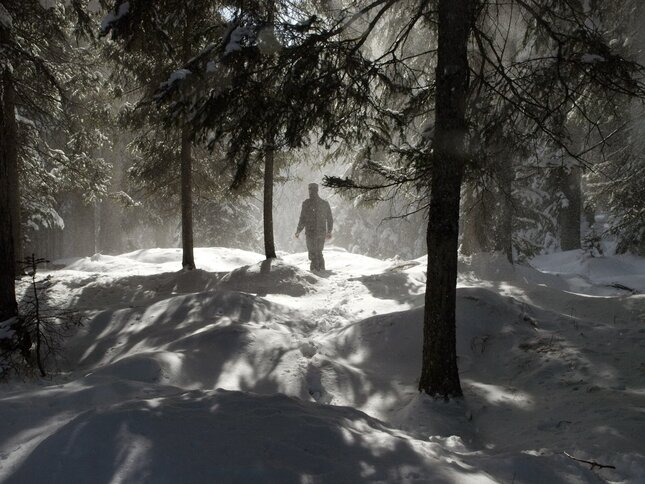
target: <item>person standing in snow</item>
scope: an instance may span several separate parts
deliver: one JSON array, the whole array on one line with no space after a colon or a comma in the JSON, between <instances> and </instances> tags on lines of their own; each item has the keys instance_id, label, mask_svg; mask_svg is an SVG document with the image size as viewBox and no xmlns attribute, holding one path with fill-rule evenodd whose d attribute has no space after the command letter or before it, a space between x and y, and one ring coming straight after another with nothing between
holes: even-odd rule
<instances>
[{"instance_id":1,"label":"person standing in snow","mask_svg":"<svg viewBox=\"0 0 645 484\"><path fill-rule=\"evenodd\" d=\"M318 186L315 182L308 185L309 194L309 198L303 201L299 220L295 235L297 239L304 228L305 232L311 271L325 271L325 262L323 256L323 250L326 238L330 240L333 226L333 220L330 206L328 202L320 198L318 194Z\"/></svg>"}]
</instances>

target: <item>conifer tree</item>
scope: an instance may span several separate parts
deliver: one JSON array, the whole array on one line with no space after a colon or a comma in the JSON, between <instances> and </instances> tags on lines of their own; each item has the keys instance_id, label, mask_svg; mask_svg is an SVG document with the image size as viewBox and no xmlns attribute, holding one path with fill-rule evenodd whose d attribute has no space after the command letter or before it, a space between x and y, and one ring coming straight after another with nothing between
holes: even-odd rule
<instances>
[{"instance_id":1,"label":"conifer tree","mask_svg":"<svg viewBox=\"0 0 645 484\"><path fill-rule=\"evenodd\" d=\"M169 193L180 192L181 222L182 268L195 269L194 254L193 203L195 160L198 153L202 159L208 156L195 142L195 132L186 117L170 119L157 109L155 99L160 88L171 89L191 72L182 68L207 46L205 33L221 20L220 4L203 0L176 1L168 0L160 2L117 2L111 12L104 19L101 31L103 35L111 34L111 41L105 46L109 56L117 66L116 77L135 85L138 97L137 105L123 113L128 125L139 132L133 144L142 161L133 169L140 179L148 179L152 191L163 190Z\"/></svg>"},{"instance_id":2,"label":"conifer tree","mask_svg":"<svg viewBox=\"0 0 645 484\"><path fill-rule=\"evenodd\" d=\"M14 279L18 262L21 258L24 241L22 223L22 209L52 211L51 198L33 196L32 189L45 193L51 192L71 181L75 184L84 184L88 191L100 191L104 181L104 166L88 153L95 137L84 138L70 111L73 103L73 92L83 91L92 82L86 57L86 44L92 37L92 20L83 1L53 2L49 5L37 0L11 1L0 2L0 47L2 134L0 138L0 166L2 193L0 204L0 227L2 242L0 257L0 271L5 279L1 291L0 313L15 313ZM62 140L60 148L51 146L51 140L57 132ZM39 202L29 205L30 200Z\"/></svg>"}]
</instances>

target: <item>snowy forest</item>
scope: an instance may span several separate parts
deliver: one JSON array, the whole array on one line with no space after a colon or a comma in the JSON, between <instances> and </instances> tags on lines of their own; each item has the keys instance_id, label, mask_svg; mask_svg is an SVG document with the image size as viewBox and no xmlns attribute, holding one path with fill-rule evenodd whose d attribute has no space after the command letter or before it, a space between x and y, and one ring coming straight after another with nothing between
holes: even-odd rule
<instances>
[{"instance_id":1,"label":"snowy forest","mask_svg":"<svg viewBox=\"0 0 645 484\"><path fill-rule=\"evenodd\" d=\"M645 483L645 8L643 0L0 0L0 483L537 483Z\"/></svg>"}]
</instances>

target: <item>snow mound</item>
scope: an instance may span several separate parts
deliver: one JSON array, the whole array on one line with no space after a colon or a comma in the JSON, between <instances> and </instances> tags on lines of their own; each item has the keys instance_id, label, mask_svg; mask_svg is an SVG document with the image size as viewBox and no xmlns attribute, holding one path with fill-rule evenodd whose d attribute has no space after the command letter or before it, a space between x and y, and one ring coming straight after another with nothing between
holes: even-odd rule
<instances>
[{"instance_id":1,"label":"snow mound","mask_svg":"<svg viewBox=\"0 0 645 484\"><path fill-rule=\"evenodd\" d=\"M313 362L320 375L318 379L327 398L333 404L352 405L372 415L403 423L396 415L410 398L416 394L419 365L422 357L423 323L423 306L411 309L372 316L329 332L319 343L318 353ZM533 341L536 322L527 315L537 313L530 306L520 304L512 298L501 296L488 289L478 288L459 288L457 292L457 349L460 372L465 375L481 366L498 368L507 364L514 354L524 355L526 351L514 346L514 341ZM433 433L441 432L442 423L427 428ZM429 419L410 418L411 426L419 427L419 422ZM328 374L336 375L336 378L325 378Z\"/></svg>"},{"instance_id":2,"label":"snow mound","mask_svg":"<svg viewBox=\"0 0 645 484\"><path fill-rule=\"evenodd\" d=\"M331 248L325 250L328 272L319 277L310 274L306 251L262 264L262 255L222 248L196 250L197 271L180 271L181 251L156 249L76 260L77 270L54 271L50 296L84 310L85 325L68 341L60 373L47 380L11 384L0 396L0 482L86 482L91 475L92 482L458 482L575 483L598 482L642 483L645 470L643 447L645 296L609 284L635 287L645 271L645 260L625 256L589 258L580 252L546 255L527 265L510 266L503 256L483 253L461 260L457 301L457 356L464 398L462 402L435 401L418 392L423 326L423 298L427 259L382 261ZM617 467L592 469L564 454Z\"/></svg>"},{"instance_id":3,"label":"snow mound","mask_svg":"<svg viewBox=\"0 0 645 484\"><path fill-rule=\"evenodd\" d=\"M531 261L531 265L542 272L554 275L567 281L572 291L599 295L607 295L631 293L645 293L645 259L628 254L598 257L593 257L580 250L575 250L535 257Z\"/></svg>"},{"instance_id":4,"label":"snow mound","mask_svg":"<svg viewBox=\"0 0 645 484\"><path fill-rule=\"evenodd\" d=\"M278 259L269 259L256 264L244 266L231 271L222 278L220 283L223 288L262 295L271 294L284 294L292 296L302 296L316 291L316 287L320 282L320 278L295 266L286 263Z\"/></svg>"},{"instance_id":5,"label":"snow mound","mask_svg":"<svg viewBox=\"0 0 645 484\"><path fill-rule=\"evenodd\" d=\"M54 483L86 482L90 475L93 482L184 483L226 482L257 482L280 483L323 482L351 483L368 481L403 482L408 481L482 483L495 482L489 475L464 462L470 456L458 445L451 451L438 443L417 440L354 409L313 404L280 395L265 396L218 390L211 392L190 391L168 396L136 400L87 411L63 425L42 441L4 482L9 483L42 482Z\"/></svg>"},{"instance_id":6,"label":"snow mound","mask_svg":"<svg viewBox=\"0 0 645 484\"><path fill-rule=\"evenodd\" d=\"M104 378L114 379L120 381L151 383L160 383L165 375L177 364L178 357L175 353L169 352L159 352L157 353L144 353L131 356L121 359L112 364L98 369L88 374L87 378L91 379Z\"/></svg>"},{"instance_id":7,"label":"snow mound","mask_svg":"<svg viewBox=\"0 0 645 484\"><path fill-rule=\"evenodd\" d=\"M136 381L175 385L182 385L186 388L210 388L220 387L270 392L280 391L308 398L296 374L288 380L282 380L277 376L284 373L283 365L292 365L291 360L300 353L298 344L294 340L294 333L299 327L299 322L291 320L287 309L256 296L239 292L219 291L181 295L164 299L144 308L132 308L102 311L87 321L83 328L67 342L66 364L71 368L84 368L94 375ZM275 363L276 356L282 354L280 364Z\"/></svg>"},{"instance_id":8,"label":"snow mound","mask_svg":"<svg viewBox=\"0 0 645 484\"><path fill-rule=\"evenodd\" d=\"M66 289L74 290L75 295L68 301L70 305L77 309L87 308L132 307L150 304L173 295L212 291L216 286L222 275L201 270L184 271L179 271L145 275L126 275L116 278L106 275L95 277L58 277L60 273L54 276L54 283L60 286L59 291Z\"/></svg>"},{"instance_id":9,"label":"snow mound","mask_svg":"<svg viewBox=\"0 0 645 484\"><path fill-rule=\"evenodd\" d=\"M263 256L257 253L234 248L216 247L209 248L194 248L194 255L197 268L212 272L227 272L242 265L253 264L263 259ZM182 256L181 249L144 249L125 254L122 256L141 263L154 264L181 264Z\"/></svg>"},{"instance_id":10,"label":"snow mound","mask_svg":"<svg viewBox=\"0 0 645 484\"><path fill-rule=\"evenodd\" d=\"M64 259L56 260L53 264L66 270L95 273L128 274L154 274L162 272L173 272L181 269L182 255L182 250L177 248L157 248L153 249L144 249L115 256L97 253L89 257ZM212 248L194 248L194 255L197 268L210 272L228 272L240 266L257 263L263 259L261 255L256 253L238 249L216 247Z\"/></svg>"}]
</instances>

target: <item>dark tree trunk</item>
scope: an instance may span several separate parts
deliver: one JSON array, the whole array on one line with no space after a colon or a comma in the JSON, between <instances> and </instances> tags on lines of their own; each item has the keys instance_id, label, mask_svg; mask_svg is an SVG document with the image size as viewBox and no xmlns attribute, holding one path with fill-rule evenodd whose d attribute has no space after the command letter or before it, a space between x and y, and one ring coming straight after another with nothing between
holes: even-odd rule
<instances>
[{"instance_id":1,"label":"dark tree trunk","mask_svg":"<svg viewBox=\"0 0 645 484\"><path fill-rule=\"evenodd\" d=\"M10 195L10 207L12 215L12 235L14 251L14 262L16 266L16 273L19 274L23 273L22 262L24 258L24 251L21 218L20 195L20 187L17 154L13 153L10 157L11 162L10 167L10 180L15 181L14 187ZM14 153L17 148L14 140L11 144L11 149Z\"/></svg>"},{"instance_id":2,"label":"dark tree trunk","mask_svg":"<svg viewBox=\"0 0 645 484\"><path fill-rule=\"evenodd\" d=\"M15 294L15 282L17 257L14 237L16 232L15 225L19 225L19 219L15 219L15 207L18 195L18 183L17 160L15 106L15 96L11 71L6 67L0 74L2 75L0 87L0 322L17 315L17 306ZM0 25L0 45L8 40L8 32Z\"/></svg>"},{"instance_id":3,"label":"dark tree trunk","mask_svg":"<svg viewBox=\"0 0 645 484\"><path fill-rule=\"evenodd\" d=\"M194 254L193 225L192 176L192 134L190 125L186 124L182 129L181 142L181 189L181 216L182 238L182 266L184 269L191 270L195 269ZM189 18L187 18L187 23L184 27L182 54L182 63L187 63L192 56L192 39L190 33L191 26Z\"/></svg>"},{"instance_id":4,"label":"dark tree trunk","mask_svg":"<svg viewBox=\"0 0 645 484\"><path fill-rule=\"evenodd\" d=\"M571 167L568 171L565 167L560 169L557 178L559 185L559 189L564 195L567 201L567 206L560 208L558 220L560 226L561 246L562 251L580 249L581 247L581 226L582 204L581 179L581 169L578 167Z\"/></svg>"},{"instance_id":5,"label":"dark tree trunk","mask_svg":"<svg viewBox=\"0 0 645 484\"><path fill-rule=\"evenodd\" d=\"M193 242L192 192L192 155L190 131L188 127L184 127L182 131L181 150L181 209L182 247L183 251L182 260L182 268L191 270L195 268Z\"/></svg>"},{"instance_id":6,"label":"dark tree trunk","mask_svg":"<svg viewBox=\"0 0 645 484\"><path fill-rule=\"evenodd\" d=\"M12 74L7 70L5 70L6 81L5 82L5 95L8 101L5 113L9 138L7 144L8 152L7 159L9 162L9 179L12 187L9 194L9 199L12 222L12 235L14 255L14 261L16 274L22 273L22 262L24 258L21 218L20 197L20 185L18 167L17 144L16 146L17 134L17 127L15 117L15 92L13 84Z\"/></svg>"},{"instance_id":7,"label":"dark tree trunk","mask_svg":"<svg viewBox=\"0 0 645 484\"><path fill-rule=\"evenodd\" d=\"M15 91L11 69L4 69L2 73L4 113L4 128L2 134L6 149L7 175L11 186L8 196L9 209L11 214L11 225L13 248L14 272L21 273L21 262L23 258L22 235L20 201L20 188L18 170L17 143L17 129L15 117ZM0 44L11 42L11 35L7 29L0 27Z\"/></svg>"},{"instance_id":8,"label":"dark tree trunk","mask_svg":"<svg viewBox=\"0 0 645 484\"><path fill-rule=\"evenodd\" d=\"M436 72L435 134L433 146L430 204L427 239L428 251L428 266L425 303L423 355L419 390L435 397L461 397L462 393L457 366L455 309L456 301L457 260L459 226L460 191L464 170L466 123L465 116L468 83L468 66L467 47L471 23L471 0L439 0L438 45L438 61Z\"/></svg>"},{"instance_id":9,"label":"dark tree trunk","mask_svg":"<svg viewBox=\"0 0 645 484\"><path fill-rule=\"evenodd\" d=\"M265 143L264 158L265 163L264 172L264 181L263 212L264 243L266 259L276 258L276 254L274 236L273 213L274 164L275 144L275 135L271 129L267 137L267 142ZM275 3L270 1L267 5L267 20L273 29L273 25L275 18Z\"/></svg>"},{"instance_id":10,"label":"dark tree trunk","mask_svg":"<svg viewBox=\"0 0 645 484\"><path fill-rule=\"evenodd\" d=\"M264 190L263 211L264 233L264 240L265 254L267 259L276 258L276 253L275 249L273 223L273 196L274 174L274 149L273 145L266 144L264 152L265 163L264 172Z\"/></svg>"},{"instance_id":11,"label":"dark tree trunk","mask_svg":"<svg viewBox=\"0 0 645 484\"><path fill-rule=\"evenodd\" d=\"M94 254L99 253L103 250L102 240L100 239L102 222L101 215L100 202L94 202L92 207L93 211L93 227L94 231L93 235L94 249Z\"/></svg>"},{"instance_id":12,"label":"dark tree trunk","mask_svg":"<svg viewBox=\"0 0 645 484\"><path fill-rule=\"evenodd\" d=\"M42 377L46 377L42 355L43 332L42 323L40 316L40 302L38 296L38 290L35 276L37 267L34 254L31 255L32 266L32 282L33 300L34 308L33 306L36 327L35 332L36 341L35 347L36 359L39 370Z\"/></svg>"},{"instance_id":13,"label":"dark tree trunk","mask_svg":"<svg viewBox=\"0 0 645 484\"><path fill-rule=\"evenodd\" d=\"M116 203L110 199L105 199L99 203L99 217L100 223L98 226L98 241L99 251L104 254L116 254L124 252L121 240L124 231L120 224L121 220L122 208Z\"/></svg>"},{"instance_id":14,"label":"dark tree trunk","mask_svg":"<svg viewBox=\"0 0 645 484\"><path fill-rule=\"evenodd\" d=\"M499 190L500 194L499 199L499 227L495 239L495 250L503 252L511 264L513 263L512 237L513 225L513 201L512 197L513 169L511 158L509 157L502 161L498 174Z\"/></svg>"}]
</instances>

